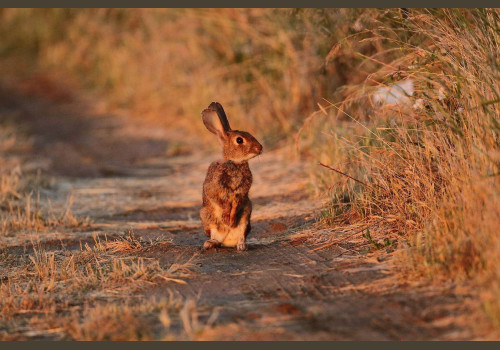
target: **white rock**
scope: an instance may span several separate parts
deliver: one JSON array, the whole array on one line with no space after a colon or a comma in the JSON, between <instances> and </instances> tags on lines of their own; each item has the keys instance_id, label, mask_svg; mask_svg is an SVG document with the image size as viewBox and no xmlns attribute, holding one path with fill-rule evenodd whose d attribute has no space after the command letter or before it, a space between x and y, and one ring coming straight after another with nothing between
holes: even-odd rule
<instances>
[{"instance_id":1,"label":"white rock","mask_svg":"<svg viewBox=\"0 0 500 350\"><path fill-rule=\"evenodd\" d=\"M414 92L414 84L412 79L406 79L408 80L401 81L391 86L383 86L379 87L375 93L373 94L373 98L376 103L383 104L407 104L410 100L408 96L412 96Z\"/></svg>"}]
</instances>

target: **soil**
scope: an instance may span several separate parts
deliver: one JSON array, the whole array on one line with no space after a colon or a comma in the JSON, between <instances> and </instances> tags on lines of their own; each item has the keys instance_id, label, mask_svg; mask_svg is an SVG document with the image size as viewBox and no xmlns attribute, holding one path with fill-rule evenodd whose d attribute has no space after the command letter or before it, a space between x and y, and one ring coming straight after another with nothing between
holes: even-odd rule
<instances>
[{"instance_id":1,"label":"soil","mask_svg":"<svg viewBox=\"0 0 500 350\"><path fill-rule=\"evenodd\" d=\"M34 141L30 161L54 179L45 193L55 210L65 207L69 196L73 201L72 210L75 216L90 218L92 224L88 228L54 233L44 237L46 246L56 250L62 245L79 249L79 241L89 241L92 235L122 236L130 233L145 240L155 240L170 243L137 253L159 259L161 264L191 262L186 285L166 282L142 291L148 297L176 294L187 299L195 299L199 308L218 313L211 331L202 335L202 339L251 340L459 340L488 338L487 334L471 325L471 314L475 301L468 288L449 282L432 283L427 280L408 279L399 269L396 259L399 250L373 250L368 242L357 236L338 245L317 250L316 232L338 238L348 234L349 230L335 230L319 226L314 222L325 201L308 193L308 163L294 159L286 149L266 150L262 156L251 161L254 182L250 195L253 202L252 229L245 253L228 248L200 252L205 237L200 221L201 187L208 165L219 156L205 151L194 151L176 155L171 152L173 132L123 115L105 115L89 112L88 106L72 102L55 108L40 100L17 102L14 97L2 106ZM29 240L22 237L2 238L5 249L26 249Z\"/></svg>"}]
</instances>

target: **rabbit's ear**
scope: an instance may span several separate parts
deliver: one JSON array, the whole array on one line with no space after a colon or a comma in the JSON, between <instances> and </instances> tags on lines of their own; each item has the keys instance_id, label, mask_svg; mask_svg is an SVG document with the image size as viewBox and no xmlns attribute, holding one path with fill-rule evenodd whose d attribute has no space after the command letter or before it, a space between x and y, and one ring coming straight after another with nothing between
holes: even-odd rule
<instances>
[{"instance_id":1,"label":"rabbit's ear","mask_svg":"<svg viewBox=\"0 0 500 350\"><path fill-rule=\"evenodd\" d=\"M202 119L204 124L209 131L217 135L221 138L224 138L227 132L231 130L230 126L224 111L221 105L216 102L212 102L208 108L202 111Z\"/></svg>"},{"instance_id":2,"label":"rabbit's ear","mask_svg":"<svg viewBox=\"0 0 500 350\"><path fill-rule=\"evenodd\" d=\"M224 110L221 104L217 102L212 102L208 108L216 111L217 114L226 132L231 130L230 125Z\"/></svg>"}]
</instances>

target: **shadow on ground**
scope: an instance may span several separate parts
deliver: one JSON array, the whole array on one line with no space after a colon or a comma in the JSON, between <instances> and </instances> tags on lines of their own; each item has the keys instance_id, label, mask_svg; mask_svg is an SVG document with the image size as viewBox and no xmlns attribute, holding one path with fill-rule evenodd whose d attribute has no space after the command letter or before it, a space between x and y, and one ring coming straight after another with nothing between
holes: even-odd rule
<instances>
[{"instance_id":1,"label":"shadow on ground","mask_svg":"<svg viewBox=\"0 0 500 350\"><path fill-rule=\"evenodd\" d=\"M164 156L169 151L167 138L162 138L157 128L150 127L150 134L138 133L137 122L117 115L96 114L88 103L74 101L69 93L67 95L60 92L50 94L50 91L62 89L53 83L46 82L38 89L48 89L42 94L29 90L27 95L17 90L0 89L0 111L5 121L18 124L33 140L31 157L46 159L48 163L44 170L49 174L70 177L95 177L140 176L136 170L138 166L145 167L141 162L150 158ZM159 171L168 171L163 167ZM52 99L47 99L47 95Z\"/></svg>"}]
</instances>

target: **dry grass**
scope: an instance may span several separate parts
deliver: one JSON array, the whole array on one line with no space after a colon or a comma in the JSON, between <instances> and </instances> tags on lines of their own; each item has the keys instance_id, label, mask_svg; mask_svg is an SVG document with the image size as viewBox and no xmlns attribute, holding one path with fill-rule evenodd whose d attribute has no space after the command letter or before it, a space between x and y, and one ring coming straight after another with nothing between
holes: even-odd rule
<instances>
[{"instance_id":1,"label":"dry grass","mask_svg":"<svg viewBox=\"0 0 500 350\"><path fill-rule=\"evenodd\" d=\"M14 126L8 124L4 125L0 124L0 236L14 236L19 233L29 234L48 231L57 228L78 228L87 227L91 224L88 218L78 218L74 216L71 210L73 199L69 197L63 211L54 211L49 202L41 200L40 189L50 187L50 179L36 171L25 171L23 168L28 152L31 148L31 141L27 138L22 136Z\"/></svg>"},{"instance_id":2,"label":"dry grass","mask_svg":"<svg viewBox=\"0 0 500 350\"><path fill-rule=\"evenodd\" d=\"M14 153L20 142L13 126L11 125L0 124L0 204L3 208L8 200L21 198L20 189L20 175L21 171L20 166L20 162L18 158L11 156L12 153Z\"/></svg>"},{"instance_id":3,"label":"dry grass","mask_svg":"<svg viewBox=\"0 0 500 350\"><path fill-rule=\"evenodd\" d=\"M500 224L499 206L500 182L498 177L500 160L499 95L499 14L497 10L412 10L392 23L382 22L368 31L374 38L384 38L385 50L397 49L401 54L396 59L388 59L379 52L365 59L380 62L380 68L372 73L362 84L343 87L344 97L337 103L332 102L310 117L305 129L312 127L310 151L323 162L355 178L359 182L322 168L314 174L318 189L328 189L333 203L325 212L324 221L331 224L344 224L363 219L369 224L380 220L391 224L391 230L409 244L405 264L414 271L433 278L444 276L459 280L469 279L481 286L485 308L495 323L500 324L498 263L500 258L498 231ZM410 80L413 86L408 95L400 94L397 100L383 101L386 89L397 84L408 84Z\"/></svg>"},{"instance_id":4,"label":"dry grass","mask_svg":"<svg viewBox=\"0 0 500 350\"><path fill-rule=\"evenodd\" d=\"M192 260L163 265L157 260L140 256L150 249L164 249L168 242L158 241L145 242L130 234L111 240L95 237L93 241L83 244L79 250L67 250L61 241L61 247L54 247L44 241L44 234L59 231L65 232L76 229L90 229L90 220L76 217L72 214L73 198L69 197L63 210L54 210L46 196L50 192L51 180L38 172L34 174L29 171L30 140L22 136L15 125L0 124L0 239L0 340L48 339L101 340L132 340L187 339L196 338L198 333L210 326L198 318L199 309L193 301L185 301L172 295L168 299L146 298L136 293L146 288L167 283L186 283L185 278L191 276L190 264ZM9 244L5 242L21 242L31 236L32 243L21 247L20 243ZM177 327L173 332L170 328L171 322Z\"/></svg>"},{"instance_id":5,"label":"dry grass","mask_svg":"<svg viewBox=\"0 0 500 350\"><path fill-rule=\"evenodd\" d=\"M16 201L8 201L4 208L0 213L0 235L7 236L15 236L18 232L29 233L45 232L59 228L64 228L69 229L90 227L90 222L89 218L78 218L74 216L71 210L72 202L72 198L69 198L66 208L59 214L41 204L39 195L36 196L32 193L24 193L18 197Z\"/></svg>"},{"instance_id":6,"label":"dry grass","mask_svg":"<svg viewBox=\"0 0 500 350\"><path fill-rule=\"evenodd\" d=\"M101 240L96 236L92 245L86 244L78 251L48 251L39 243L34 243L32 254L2 253L1 261L2 273L0 285L0 337L6 339L25 339L28 335L18 330L29 324L31 330L49 338L52 330L57 330L58 336L65 339L88 340L138 340L155 339L159 336L167 336L169 315L182 313L184 302L171 296L168 300L157 300L153 298L147 301L142 300L136 293L145 288L164 282L177 283L186 283L183 279L191 274L190 267L191 259L181 264L174 263L163 267L157 259L140 257L140 252L145 249L151 249L165 242L143 242L131 236L115 240ZM158 331L162 334L153 334L151 325L163 325L165 329ZM191 336L191 328L186 328L187 336Z\"/></svg>"},{"instance_id":7,"label":"dry grass","mask_svg":"<svg viewBox=\"0 0 500 350\"><path fill-rule=\"evenodd\" d=\"M168 339L173 337L168 327L169 315L179 315L185 302L172 296L168 300L142 299L132 294L145 287L163 283L185 283L184 278L190 275L190 261L162 266L157 259L143 258L139 255L143 250L154 249L169 242L144 242L130 234L114 240L102 239L95 235L94 241L85 244L77 251L62 249L48 250L43 242L43 234L57 229L66 230L89 227L89 220L77 218L71 212L73 201L69 198L64 209L59 212L52 210L49 201L41 201L39 191L47 181L40 173L33 175L23 171L25 155L21 152L29 148L29 143L12 125L0 125L0 144L1 179L0 188L0 237L32 237L32 244L24 248L3 246L0 252L0 340L30 339L124 340ZM188 333L181 334L177 331L174 336L189 338Z\"/></svg>"}]
</instances>

